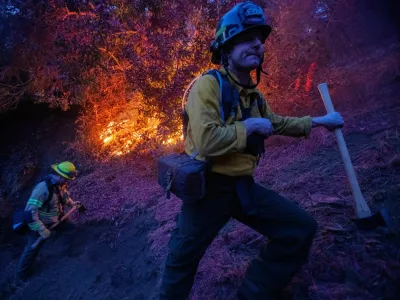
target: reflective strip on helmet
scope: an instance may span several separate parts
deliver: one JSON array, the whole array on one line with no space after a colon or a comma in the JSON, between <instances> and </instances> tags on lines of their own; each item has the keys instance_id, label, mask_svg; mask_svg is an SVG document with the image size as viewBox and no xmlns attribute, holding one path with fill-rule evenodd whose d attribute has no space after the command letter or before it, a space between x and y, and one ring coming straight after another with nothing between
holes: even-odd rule
<instances>
[{"instance_id":1,"label":"reflective strip on helmet","mask_svg":"<svg viewBox=\"0 0 400 300\"><path fill-rule=\"evenodd\" d=\"M77 177L76 176L77 172L76 171L66 172L60 169L58 164L56 167L58 171L69 178Z\"/></svg>"},{"instance_id":2,"label":"reflective strip on helmet","mask_svg":"<svg viewBox=\"0 0 400 300\"><path fill-rule=\"evenodd\" d=\"M215 40L217 40L222 33L223 35L226 29L226 26L224 26L220 28L217 32L215 36Z\"/></svg>"}]
</instances>

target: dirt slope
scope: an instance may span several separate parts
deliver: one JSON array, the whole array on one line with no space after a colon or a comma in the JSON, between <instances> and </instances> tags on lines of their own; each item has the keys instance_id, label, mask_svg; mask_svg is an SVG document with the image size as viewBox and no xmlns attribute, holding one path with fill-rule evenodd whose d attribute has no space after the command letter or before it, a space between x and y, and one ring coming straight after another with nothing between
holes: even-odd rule
<instances>
[{"instance_id":1,"label":"dirt slope","mask_svg":"<svg viewBox=\"0 0 400 300\"><path fill-rule=\"evenodd\" d=\"M35 274L29 282L17 288L8 282L3 284L1 298L16 299L150 299L155 292L153 288L157 282L157 276L158 266L153 263L148 251L147 231L155 227L154 218L149 214L135 216L135 221L120 228L111 225L104 222L93 222L82 224L79 229L79 233L73 236L67 235L53 236L45 246L35 267ZM10 275L13 271L14 264L9 264L4 273ZM18 252L16 248L12 259L16 259Z\"/></svg>"},{"instance_id":2,"label":"dirt slope","mask_svg":"<svg viewBox=\"0 0 400 300\"><path fill-rule=\"evenodd\" d=\"M156 183L154 161L150 159L136 160L129 156L114 161L99 163L82 160L62 142L73 140L74 116L66 117L42 114L39 118L21 124L18 118L13 118L7 135L1 132L5 147L1 148L0 165L1 173L0 212L2 232L0 250L0 299L156 299L169 237L180 206L179 198L166 199ZM297 202L318 220L319 229L308 263L296 277L286 292L287 299L363 299L400 299L400 236L398 230L381 229L365 232L355 230L351 219L353 215L353 202L343 165L332 134L318 128L307 141L275 137L266 142L266 154L256 171L256 180ZM397 226L400 214L400 77L390 73L384 84L375 85L370 97L347 94L350 85L335 87L334 100L340 99L339 107L346 120L344 133L363 193L374 211L385 205L389 207ZM35 181L43 174L50 163L73 157L83 173L80 179L71 185L72 198L84 202L89 212L77 220L80 229L75 236L53 236L40 254L33 277L26 285L18 288L12 285L12 276L17 259L24 246L23 239L10 233L10 214L13 208L22 205ZM191 299L200 300L231 300L249 262L268 240L235 221L230 221L213 242L200 265ZM28 112L24 117L37 115ZM372 65L379 65L379 58Z\"/></svg>"}]
</instances>

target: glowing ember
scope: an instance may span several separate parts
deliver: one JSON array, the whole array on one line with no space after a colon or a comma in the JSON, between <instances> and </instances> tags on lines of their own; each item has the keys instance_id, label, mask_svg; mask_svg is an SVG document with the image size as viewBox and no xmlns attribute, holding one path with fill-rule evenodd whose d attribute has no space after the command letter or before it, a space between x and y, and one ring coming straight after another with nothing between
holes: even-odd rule
<instances>
[{"instance_id":1,"label":"glowing ember","mask_svg":"<svg viewBox=\"0 0 400 300\"><path fill-rule=\"evenodd\" d=\"M301 77L300 76L296 78L295 85L295 90L298 91L300 87L301 83Z\"/></svg>"},{"instance_id":2,"label":"glowing ember","mask_svg":"<svg viewBox=\"0 0 400 300\"><path fill-rule=\"evenodd\" d=\"M316 62L314 62L310 64L307 75L305 89L306 92L310 92L312 88L312 85L316 68Z\"/></svg>"},{"instance_id":3,"label":"glowing ember","mask_svg":"<svg viewBox=\"0 0 400 300\"><path fill-rule=\"evenodd\" d=\"M105 145L107 143L110 142L113 138L113 136L109 136L105 138L104 139L103 141Z\"/></svg>"}]
</instances>

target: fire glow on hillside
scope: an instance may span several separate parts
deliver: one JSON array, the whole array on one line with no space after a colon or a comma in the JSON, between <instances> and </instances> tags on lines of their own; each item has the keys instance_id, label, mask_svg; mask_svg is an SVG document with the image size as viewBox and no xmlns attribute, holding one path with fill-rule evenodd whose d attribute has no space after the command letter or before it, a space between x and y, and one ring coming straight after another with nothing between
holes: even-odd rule
<instances>
[{"instance_id":1,"label":"fire glow on hillside","mask_svg":"<svg viewBox=\"0 0 400 300\"><path fill-rule=\"evenodd\" d=\"M139 127L137 123L128 119L126 119L119 121L111 121L101 133L99 137L103 144L103 146L109 148L112 156L120 156L129 153L135 149L139 144L149 140L158 140L160 146L167 146L174 145L182 139L183 141L182 128L176 132L166 135L162 135L159 133L160 125L160 120L156 118L147 118L145 125Z\"/></svg>"}]
</instances>

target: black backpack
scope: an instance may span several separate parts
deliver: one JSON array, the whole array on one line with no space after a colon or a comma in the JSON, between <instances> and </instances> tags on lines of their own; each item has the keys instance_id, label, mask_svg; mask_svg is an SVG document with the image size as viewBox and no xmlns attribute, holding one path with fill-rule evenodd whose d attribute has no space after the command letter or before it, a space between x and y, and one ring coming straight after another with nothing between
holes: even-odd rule
<instances>
[{"instance_id":1,"label":"black backpack","mask_svg":"<svg viewBox=\"0 0 400 300\"><path fill-rule=\"evenodd\" d=\"M28 224L33 222L31 213L26 211L23 209L17 209L14 211L13 220L13 231L21 235L26 233L30 230ZM51 182L50 178L46 177L41 181L39 183L45 180L48 190L49 190L49 194L47 198L43 203L42 207L48 206L47 207L47 212L49 212L50 208L49 204L53 196L54 192L54 186Z\"/></svg>"}]
</instances>

